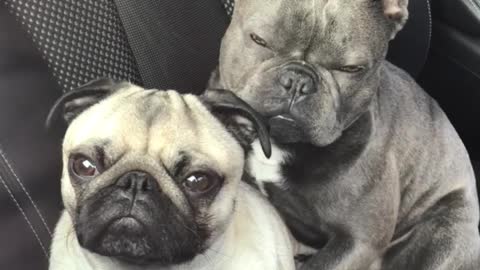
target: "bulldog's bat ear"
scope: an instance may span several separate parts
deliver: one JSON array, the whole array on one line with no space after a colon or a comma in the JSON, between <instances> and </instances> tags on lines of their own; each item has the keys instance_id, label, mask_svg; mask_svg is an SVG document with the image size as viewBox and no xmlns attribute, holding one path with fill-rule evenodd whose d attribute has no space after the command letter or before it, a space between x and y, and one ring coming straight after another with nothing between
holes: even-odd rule
<instances>
[{"instance_id":1,"label":"bulldog's bat ear","mask_svg":"<svg viewBox=\"0 0 480 270\"><path fill-rule=\"evenodd\" d=\"M262 116L249 105L230 91L217 89L207 89L200 98L204 103L212 112L229 130L239 141L244 147L248 147L258 136L263 152L268 159L271 155L271 144L268 126Z\"/></svg>"},{"instance_id":2,"label":"bulldog's bat ear","mask_svg":"<svg viewBox=\"0 0 480 270\"><path fill-rule=\"evenodd\" d=\"M66 122L68 124L83 111L103 99L115 90L120 83L121 82L106 78L101 78L89 82L64 94L58 99L56 101L50 110L45 123L47 129L49 129L57 119L61 116Z\"/></svg>"},{"instance_id":3,"label":"bulldog's bat ear","mask_svg":"<svg viewBox=\"0 0 480 270\"><path fill-rule=\"evenodd\" d=\"M393 28L391 38L393 39L399 31L403 28L405 24L408 19L409 12L408 11L408 0L381 0L382 2L384 15L393 23Z\"/></svg>"}]
</instances>

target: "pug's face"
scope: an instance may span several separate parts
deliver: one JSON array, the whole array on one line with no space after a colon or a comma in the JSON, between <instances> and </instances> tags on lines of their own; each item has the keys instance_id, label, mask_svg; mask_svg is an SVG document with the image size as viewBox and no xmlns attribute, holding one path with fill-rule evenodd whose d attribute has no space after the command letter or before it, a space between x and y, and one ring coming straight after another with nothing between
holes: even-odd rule
<instances>
[{"instance_id":1,"label":"pug's face","mask_svg":"<svg viewBox=\"0 0 480 270\"><path fill-rule=\"evenodd\" d=\"M242 176L244 163L244 149L225 127L196 96L182 95L172 91L145 90L139 87L123 83L115 92L84 111L73 120L67 130L63 145L63 161L62 194L65 207L73 222L75 231L81 246L98 254L117 258L135 264L153 263L163 265L177 264L188 261L208 247L227 223L233 211L237 186Z\"/></svg>"}]
</instances>

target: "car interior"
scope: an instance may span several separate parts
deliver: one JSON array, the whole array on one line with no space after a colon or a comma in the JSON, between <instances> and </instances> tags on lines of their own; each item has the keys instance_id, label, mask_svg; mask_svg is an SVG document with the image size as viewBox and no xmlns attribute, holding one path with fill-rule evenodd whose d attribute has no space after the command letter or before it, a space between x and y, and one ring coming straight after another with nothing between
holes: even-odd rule
<instances>
[{"instance_id":1,"label":"car interior","mask_svg":"<svg viewBox=\"0 0 480 270\"><path fill-rule=\"evenodd\" d=\"M106 77L130 81L148 88L175 89L185 92L200 93L204 90L211 72L217 64L220 42L234 7L234 0L165 0L161 1L93 0L4 0L0 7L0 258L0 269L18 270L47 268L52 231L62 208L60 193L61 161L61 140L65 127L59 124L50 131L45 128L44 123L50 107L61 94L95 78ZM405 28L391 43L387 59L411 74L430 95L435 98L453 123L468 149L472 162L480 174L480 125L476 117L480 115L480 0L416 0L409 3L410 18Z\"/></svg>"}]
</instances>

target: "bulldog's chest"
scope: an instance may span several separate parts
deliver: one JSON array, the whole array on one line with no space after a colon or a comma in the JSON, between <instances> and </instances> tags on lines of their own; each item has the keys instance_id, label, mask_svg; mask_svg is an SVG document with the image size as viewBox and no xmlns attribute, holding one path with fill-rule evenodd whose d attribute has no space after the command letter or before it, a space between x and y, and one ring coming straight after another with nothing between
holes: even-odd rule
<instances>
[{"instance_id":1,"label":"bulldog's chest","mask_svg":"<svg viewBox=\"0 0 480 270\"><path fill-rule=\"evenodd\" d=\"M274 144L272 144L272 154L270 158L265 157L259 142L257 139L252 145L252 150L249 154L247 162L249 174L254 178L255 183L264 195L268 195L265 189L265 184L269 183L283 189L287 186L288 179L285 175L284 167L287 161L290 157L290 153Z\"/></svg>"}]
</instances>

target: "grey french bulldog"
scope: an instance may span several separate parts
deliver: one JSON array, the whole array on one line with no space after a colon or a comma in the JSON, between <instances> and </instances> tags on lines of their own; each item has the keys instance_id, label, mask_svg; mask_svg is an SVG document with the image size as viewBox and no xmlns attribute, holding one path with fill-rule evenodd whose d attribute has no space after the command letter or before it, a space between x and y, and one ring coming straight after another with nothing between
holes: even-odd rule
<instances>
[{"instance_id":1,"label":"grey french bulldog","mask_svg":"<svg viewBox=\"0 0 480 270\"><path fill-rule=\"evenodd\" d=\"M302 269L352 270L377 269L411 270L434 269L480 269L479 204L474 175L465 147L448 119L437 103L421 89L408 74L385 60L389 42L403 26L408 17L407 0L267 0L237 0L231 23L222 41L219 65L212 75L209 87L230 89L268 119L275 145L270 159L263 157L257 144L253 144L253 151L249 158L249 171L281 214L296 239L319 250L307 260Z\"/></svg>"},{"instance_id":2,"label":"grey french bulldog","mask_svg":"<svg viewBox=\"0 0 480 270\"><path fill-rule=\"evenodd\" d=\"M294 256L301 248L293 238L280 216L262 194L243 181L245 157L245 151L252 139L258 137L267 157L271 152L268 132L260 116L247 104L228 91L214 90L202 96L182 95L174 91L147 90L131 84L104 79L92 82L62 96L53 107L48 122L52 122L63 108L63 116L69 124L63 144L63 157L62 196L65 209L56 227L51 249L50 270L241 270L245 269L258 270L295 270Z\"/></svg>"}]
</instances>

